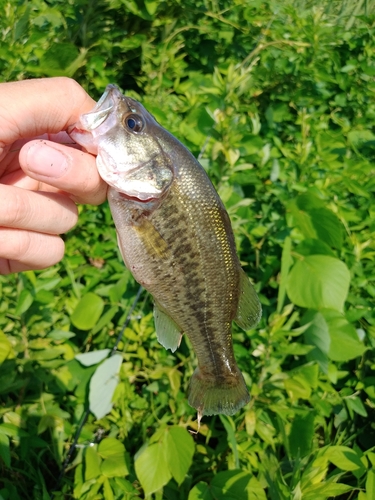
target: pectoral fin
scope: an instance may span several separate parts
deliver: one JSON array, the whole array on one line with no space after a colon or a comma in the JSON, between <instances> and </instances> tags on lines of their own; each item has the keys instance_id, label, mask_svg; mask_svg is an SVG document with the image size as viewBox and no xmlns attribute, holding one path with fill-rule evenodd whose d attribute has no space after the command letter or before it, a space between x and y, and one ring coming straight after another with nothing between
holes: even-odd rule
<instances>
[{"instance_id":1,"label":"pectoral fin","mask_svg":"<svg viewBox=\"0 0 375 500\"><path fill-rule=\"evenodd\" d=\"M156 332L159 343L167 349L171 349L172 353L176 351L180 344L182 336L182 332L178 326L166 313L162 311L161 307L155 303L154 308L154 319Z\"/></svg>"},{"instance_id":2,"label":"pectoral fin","mask_svg":"<svg viewBox=\"0 0 375 500\"><path fill-rule=\"evenodd\" d=\"M241 269L240 278L240 294L238 307L236 316L234 319L238 326L245 330L252 328L258 323L261 317L261 305L254 288L245 272Z\"/></svg>"},{"instance_id":3,"label":"pectoral fin","mask_svg":"<svg viewBox=\"0 0 375 500\"><path fill-rule=\"evenodd\" d=\"M170 252L167 242L164 239L159 232L150 221L144 218L141 224L134 226L134 230L137 232L138 236L142 241L144 245L146 250L150 255L155 256L161 259L164 259L168 257Z\"/></svg>"}]
</instances>

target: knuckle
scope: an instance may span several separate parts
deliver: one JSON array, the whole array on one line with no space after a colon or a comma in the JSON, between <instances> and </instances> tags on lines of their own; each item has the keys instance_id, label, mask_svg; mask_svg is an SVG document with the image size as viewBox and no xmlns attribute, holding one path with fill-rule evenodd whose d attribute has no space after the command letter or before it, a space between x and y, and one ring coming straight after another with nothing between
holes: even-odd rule
<instances>
[{"instance_id":1,"label":"knuckle","mask_svg":"<svg viewBox=\"0 0 375 500\"><path fill-rule=\"evenodd\" d=\"M3 209L0 216L0 222L3 226L16 228L24 225L28 217L30 211L28 206L27 197L24 193L14 189L15 190L10 190L4 193L6 198L2 203L2 207Z\"/></svg>"}]
</instances>

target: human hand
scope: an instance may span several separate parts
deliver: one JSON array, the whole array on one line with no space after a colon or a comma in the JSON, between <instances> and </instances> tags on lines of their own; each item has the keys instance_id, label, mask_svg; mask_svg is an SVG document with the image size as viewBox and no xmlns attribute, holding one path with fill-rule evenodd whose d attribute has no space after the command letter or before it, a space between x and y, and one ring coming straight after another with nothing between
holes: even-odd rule
<instances>
[{"instance_id":1,"label":"human hand","mask_svg":"<svg viewBox=\"0 0 375 500\"><path fill-rule=\"evenodd\" d=\"M95 103L78 83L70 78L56 78L29 80L0 84L0 275L34 269L41 269L57 263L64 255L64 241L58 236L74 227L78 218L75 202L80 203L100 204L105 200L107 187L98 174L94 156L66 144L73 142L64 131L78 120L80 115L91 110Z\"/></svg>"}]
</instances>

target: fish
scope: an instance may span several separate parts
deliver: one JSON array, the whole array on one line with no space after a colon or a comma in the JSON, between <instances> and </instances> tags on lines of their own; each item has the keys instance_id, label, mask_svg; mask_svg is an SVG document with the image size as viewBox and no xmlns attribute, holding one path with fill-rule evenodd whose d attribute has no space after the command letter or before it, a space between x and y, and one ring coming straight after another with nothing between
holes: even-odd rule
<instances>
[{"instance_id":1,"label":"fish","mask_svg":"<svg viewBox=\"0 0 375 500\"><path fill-rule=\"evenodd\" d=\"M198 425L203 415L233 415L250 401L249 392L235 359L232 338L232 320L244 330L252 328L260 321L261 305L255 290L239 261L229 216L211 181L203 168L188 149L156 121L154 117L137 101L122 94L116 85L110 84L92 111L82 115L68 131L72 139L95 156L99 174L108 185L108 201L117 232L118 243L124 262L135 278L153 297L155 330L159 342L173 353L179 347L183 333L189 339L197 358L197 366L191 377L188 389L188 404L198 411Z\"/></svg>"}]
</instances>

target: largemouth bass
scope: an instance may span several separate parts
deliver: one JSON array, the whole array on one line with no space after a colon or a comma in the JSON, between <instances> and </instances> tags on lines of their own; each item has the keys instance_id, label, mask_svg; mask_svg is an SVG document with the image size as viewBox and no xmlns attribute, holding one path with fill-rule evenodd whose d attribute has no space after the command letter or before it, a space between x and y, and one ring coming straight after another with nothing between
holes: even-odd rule
<instances>
[{"instance_id":1,"label":"largemouth bass","mask_svg":"<svg viewBox=\"0 0 375 500\"><path fill-rule=\"evenodd\" d=\"M173 136L156 122L152 115L138 102L121 94L116 86L108 85L107 89L92 111L81 116L79 122L69 130L71 137L89 152L97 155L97 165L100 175L109 185L108 200L117 231L119 247L126 265L140 284L151 293L155 301L154 312L155 328L159 342L167 349L176 350L184 333L188 336L198 359L198 365L191 378L188 393L188 403L198 411L198 420L204 415L220 414L232 415L249 401L249 394L242 375L236 363L232 346L231 324L233 320L243 329L248 329L257 324L261 315L261 307L255 290L239 264L229 217L207 174L191 153Z\"/></svg>"}]
</instances>

